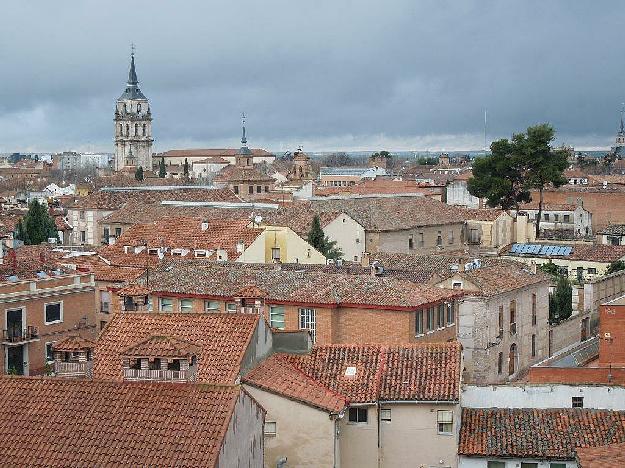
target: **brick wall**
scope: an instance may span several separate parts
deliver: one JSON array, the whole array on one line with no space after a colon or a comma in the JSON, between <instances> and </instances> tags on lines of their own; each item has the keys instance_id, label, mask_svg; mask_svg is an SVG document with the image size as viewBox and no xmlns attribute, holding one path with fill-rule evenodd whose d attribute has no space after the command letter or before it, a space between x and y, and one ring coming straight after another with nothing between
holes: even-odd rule
<instances>
[{"instance_id":1,"label":"brick wall","mask_svg":"<svg viewBox=\"0 0 625 468\"><path fill-rule=\"evenodd\" d=\"M601 384L612 384L625 385L625 368L594 367L590 368L565 368L543 367L531 367L528 378L530 383L551 383L574 384L594 383Z\"/></svg>"},{"instance_id":2,"label":"brick wall","mask_svg":"<svg viewBox=\"0 0 625 468\"><path fill-rule=\"evenodd\" d=\"M602 366L610 364L615 365L625 366L625 305L602 305L600 308L600 336L599 349L599 362ZM605 339L606 333L609 333L610 339Z\"/></svg>"}]
</instances>

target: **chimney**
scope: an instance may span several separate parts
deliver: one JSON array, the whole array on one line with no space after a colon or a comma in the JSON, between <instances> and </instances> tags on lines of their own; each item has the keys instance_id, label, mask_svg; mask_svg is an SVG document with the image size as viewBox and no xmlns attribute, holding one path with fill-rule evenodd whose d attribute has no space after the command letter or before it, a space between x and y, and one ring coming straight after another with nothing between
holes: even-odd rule
<instances>
[{"instance_id":1,"label":"chimney","mask_svg":"<svg viewBox=\"0 0 625 468\"><path fill-rule=\"evenodd\" d=\"M361 260L361 266L364 267L369 267L370 265L370 253L368 252L363 252Z\"/></svg>"}]
</instances>

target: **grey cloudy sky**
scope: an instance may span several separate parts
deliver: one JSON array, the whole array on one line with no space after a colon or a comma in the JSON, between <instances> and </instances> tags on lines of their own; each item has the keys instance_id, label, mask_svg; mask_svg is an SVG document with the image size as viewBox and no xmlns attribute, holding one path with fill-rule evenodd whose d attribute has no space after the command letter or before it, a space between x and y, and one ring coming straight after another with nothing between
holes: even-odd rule
<instances>
[{"instance_id":1,"label":"grey cloudy sky","mask_svg":"<svg viewBox=\"0 0 625 468\"><path fill-rule=\"evenodd\" d=\"M483 145L483 109L488 107L488 139L512 134L534 123L549 121L557 128L559 141L582 147L608 147L612 142L618 123L620 103L625 100L625 54L623 50L625 7L621 0L595 2L566 0L434 0L364 0L266 1L76 0L28 0L3 4L0 32L0 151L54 151L72 149L112 151L114 100L122 93L128 70L130 42L137 44L137 69L142 90L151 101L154 119L155 149L237 146L241 110L247 113L250 145L283 151L302 143L307 150L360 149L477 149Z\"/></svg>"}]
</instances>

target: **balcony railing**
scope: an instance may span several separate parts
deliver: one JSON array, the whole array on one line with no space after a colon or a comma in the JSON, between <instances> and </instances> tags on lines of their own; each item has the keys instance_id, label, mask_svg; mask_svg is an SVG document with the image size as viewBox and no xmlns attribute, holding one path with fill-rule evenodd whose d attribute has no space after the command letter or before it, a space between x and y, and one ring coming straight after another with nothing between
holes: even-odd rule
<instances>
[{"instance_id":1,"label":"balcony railing","mask_svg":"<svg viewBox=\"0 0 625 468\"><path fill-rule=\"evenodd\" d=\"M124 368L124 379L127 380L150 381L159 381L182 382L195 381L196 367L191 367L187 370L166 370L136 369Z\"/></svg>"},{"instance_id":2,"label":"balcony railing","mask_svg":"<svg viewBox=\"0 0 625 468\"><path fill-rule=\"evenodd\" d=\"M92 373L92 361L74 362L68 362L54 361L54 371L55 375L65 377L79 377L83 376L90 377Z\"/></svg>"},{"instance_id":3,"label":"balcony railing","mask_svg":"<svg viewBox=\"0 0 625 468\"><path fill-rule=\"evenodd\" d=\"M2 339L3 344L18 344L26 342L39 340L39 335L37 327L33 326L28 326L24 329L15 329L3 330L3 334Z\"/></svg>"}]
</instances>

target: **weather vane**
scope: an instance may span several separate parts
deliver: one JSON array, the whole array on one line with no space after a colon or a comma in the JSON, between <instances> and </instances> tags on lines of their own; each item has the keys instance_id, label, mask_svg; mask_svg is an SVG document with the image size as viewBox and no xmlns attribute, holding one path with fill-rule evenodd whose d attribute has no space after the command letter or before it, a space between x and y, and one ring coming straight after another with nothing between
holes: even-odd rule
<instances>
[{"instance_id":1,"label":"weather vane","mask_svg":"<svg viewBox=\"0 0 625 468\"><path fill-rule=\"evenodd\" d=\"M135 51L135 45L133 41L131 44L131 55L133 55L134 57Z\"/></svg>"}]
</instances>

